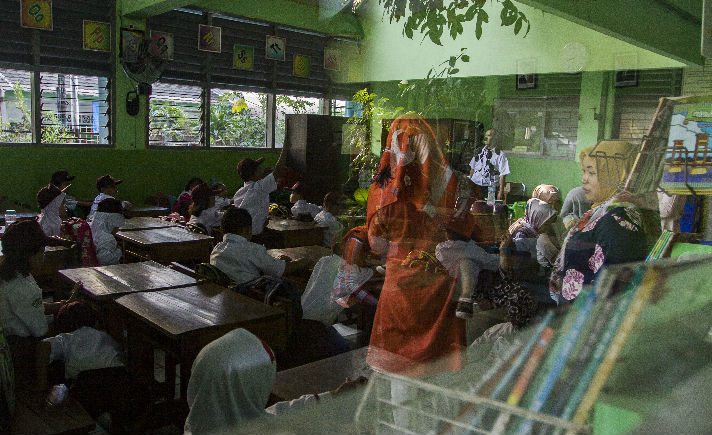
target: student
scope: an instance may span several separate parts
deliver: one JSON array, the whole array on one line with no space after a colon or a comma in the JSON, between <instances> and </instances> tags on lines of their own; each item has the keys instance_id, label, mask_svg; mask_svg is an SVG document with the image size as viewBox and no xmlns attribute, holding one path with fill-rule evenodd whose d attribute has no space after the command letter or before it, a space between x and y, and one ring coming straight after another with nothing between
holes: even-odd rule
<instances>
[{"instance_id":1,"label":"student","mask_svg":"<svg viewBox=\"0 0 712 435\"><path fill-rule=\"evenodd\" d=\"M295 217L299 218L306 215L310 218L306 220L312 220L322 211L322 207L318 205L310 203L303 199L303 186L300 181L298 182L290 189L292 192L289 199L290 203L294 204L291 208L291 214Z\"/></svg>"},{"instance_id":2,"label":"student","mask_svg":"<svg viewBox=\"0 0 712 435\"><path fill-rule=\"evenodd\" d=\"M0 264L0 321L12 353L16 372L24 381L32 379L32 363L35 359L34 353L37 343L36 337L43 337L49 329L46 314L56 314L61 306L75 298L80 285L75 285L69 301L51 302L43 302L42 291L30 272L42 264L46 238L37 220L22 220L8 226L2 240L2 250L3 258Z\"/></svg>"},{"instance_id":3,"label":"student","mask_svg":"<svg viewBox=\"0 0 712 435\"><path fill-rule=\"evenodd\" d=\"M473 316L474 293L481 269L495 271L499 268L499 256L495 254L489 254L470 238L476 223L474 217L467 209L455 213L451 219L447 222L446 229L448 240L439 243L435 249L436 258L447 269L450 276L455 279L455 292L452 299L457 301L455 314L458 318L467 319Z\"/></svg>"},{"instance_id":4,"label":"student","mask_svg":"<svg viewBox=\"0 0 712 435\"><path fill-rule=\"evenodd\" d=\"M62 221L67 218L66 199L66 195L63 190L52 184L51 183L39 190L36 197L38 205L41 211L39 216L38 221L46 236L60 236L61 231ZM66 190L69 186L64 187Z\"/></svg>"},{"instance_id":5,"label":"student","mask_svg":"<svg viewBox=\"0 0 712 435\"><path fill-rule=\"evenodd\" d=\"M276 358L271 348L257 337L243 328L237 328L205 346L200 352L193 363L187 390L187 397L189 412L185 422L184 433L190 435L226 433L232 428L247 421L268 415L277 415L287 410L310 406L330 400L336 395L359 384L363 384L366 379L361 377L353 381L348 380L335 390L319 394L309 394L288 402L279 402L265 410L276 376Z\"/></svg>"},{"instance_id":6,"label":"student","mask_svg":"<svg viewBox=\"0 0 712 435\"><path fill-rule=\"evenodd\" d=\"M189 208L190 219L187 224L202 226L206 231L211 236L213 227L220 227L221 214L216 206L216 199L215 201L216 192L209 187L208 184L203 182L195 186L191 191L192 203Z\"/></svg>"},{"instance_id":7,"label":"student","mask_svg":"<svg viewBox=\"0 0 712 435\"><path fill-rule=\"evenodd\" d=\"M204 182L199 177L192 177L185 186L185 190L179 195L178 199L174 205L172 211L178 213L187 219L190 217L189 208L192 203L191 190L196 186Z\"/></svg>"},{"instance_id":8,"label":"student","mask_svg":"<svg viewBox=\"0 0 712 435\"><path fill-rule=\"evenodd\" d=\"M267 275L278 278L287 273L306 268L307 260L303 259L288 261L270 256L263 245L251 242L253 220L248 211L244 209L232 207L225 211L221 223L223 234L223 241L217 244L211 253L210 264L216 267L229 276L231 280L239 284L248 282L263 275Z\"/></svg>"},{"instance_id":9,"label":"student","mask_svg":"<svg viewBox=\"0 0 712 435\"><path fill-rule=\"evenodd\" d=\"M323 202L323 210L318 213L314 218L314 220L319 227L325 227L323 242L324 246L331 248L339 235L344 228L342 224L337 220L334 214L338 212L340 205L340 195L336 192L330 192L325 195Z\"/></svg>"},{"instance_id":10,"label":"student","mask_svg":"<svg viewBox=\"0 0 712 435\"><path fill-rule=\"evenodd\" d=\"M109 265L121 263L122 251L118 245L117 241L114 235L117 229L121 227L124 223L123 209L120 201L113 198L108 198L101 201L98 206L94 218L90 224L96 255L99 265Z\"/></svg>"},{"instance_id":11,"label":"student","mask_svg":"<svg viewBox=\"0 0 712 435\"><path fill-rule=\"evenodd\" d=\"M550 204L537 198L532 198L528 200L525 210L525 216L514 222L509 228L509 233L513 241L517 251L529 253L532 259L536 259L540 257L554 260L559 250L552 246L553 252L538 252L537 245L541 245L542 249L546 245L538 242L543 235L553 233L553 226L556 220L558 213ZM548 240L556 240L555 236L550 237L546 236Z\"/></svg>"},{"instance_id":12,"label":"student","mask_svg":"<svg viewBox=\"0 0 712 435\"><path fill-rule=\"evenodd\" d=\"M226 185L222 182L216 181L210 185L212 190L215 191L215 205L218 210L222 210L231 205L232 205L232 199L228 193Z\"/></svg>"},{"instance_id":13,"label":"student","mask_svg":"<svg viewBox=\"0 0 712 435\"><path fill-rule=\"evenodd\" d=\"M277 189L277 177L282 173L289 148L289 141L286 141L278 160L273 170L269 172L259 167L265 159L259 157L256 161L250 158L246 158L240 161L237 166L237 171L244 184L235 194L233 198L233 207L246 209L252 217L252 236L261 235L265 228L268 216L269 208L269 194Z\"/></svg>"},{"instance_id":14,"label":"student","mask_svg":"<svg viewBox=\"0 0 712 435\"><path fill-rule=\"evenodd\" d=\"M75 179L75 176L70 176L67 171L62 170L56 172L52 174L50 184L51 184L57 187L62 191L65 192L71 184L70 185L71 181ZM76 199L68 195L65 198L67 211L74 217L74 211L78 203Z\"/></svg>"},{"instance_id":15,"label":"student","mask_svg":"<svg viewBox=\"0 0 712 435\"><path fill-rule=\"evenodd\" d=\"M90 222L96 212L99 203L103 200L109 198L114 198L118 192L117 185L123 181L116 179L107 174L98 178L96 182L96 186L100 193L95 197L88 216L86 220ZM127 201L122 201L121 203L124 210L129 210L133 205Z\"/></svg>"}]
</instances>

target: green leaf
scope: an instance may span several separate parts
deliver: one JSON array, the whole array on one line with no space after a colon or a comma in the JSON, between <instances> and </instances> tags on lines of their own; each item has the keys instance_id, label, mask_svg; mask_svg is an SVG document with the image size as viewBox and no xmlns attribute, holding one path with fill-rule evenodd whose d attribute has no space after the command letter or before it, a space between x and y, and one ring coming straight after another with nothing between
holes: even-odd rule
<instances>
[{"instance_id":1,"label":"green leaf","mask_svg":"<svg viewBox=\"0 0 712 435\"><path fill-rule=\"evenodd\" d=\"M520 17L519 19L516 20L514 27L514 34L517 35L521 29L522 25L522 21Z\"/></svg>"},{"instance_id":2,"label":"green leaf","mask_svg":"<svg viewBox=\"0 0 712 435\"><path fill-rule=\"evenodd\" d=\"M470 59L468 55L462 55L461 59L462 59L463 62L469 62Z\"/></svg>"},{"instance_id":3,"label":"green leaf","mask_svg":"<svg viewBox=\"0 0 712 435\"><path fill-rule=\"evenodd\" d=\"M449 76L450 75L456 74L460 71L459 70L458 68L453 68L448 71Z\"/></svg>"},{"instance_id":4,"label":"green leaf","mask_svg":"<svg viewBox=\"0 0 712 435\"><path fill-rule=\"evenodd\" d=\"M448 62L451 67L454 67L456 62L456 57L451 55Z\"/></svg>"},{"instance_id":5,"label":"green leaf","mask_svg":"<svg viewBox=\"0 0 712 435\"><path fill-rule=\"evenodd\" d=\"M501 22L501 26L508 26L514 24L517 18L518 9L514 5L510 0L504 0L502 3L502 9L500 14Z\"/></svg>"},{"instance_id":6,"label":"green leaf","mask_svg":"<svg viewBox=\"0 0 712 435\"><path fill-rule=\"evenodd\" d=\"M413 37L413 28L407 25L405 26L404 27L404 33L407 38L412 39Z\"/></svg>"},{"instance_id":7,"label":"green leaf","mask_svg":"<svg viewBox=\"0 0 712 435\"><path fill-rule=\"evenodd\" d=\"M465 21L470 21L475 17L478 7L475 5L471 5L467 10L465 14Z\"/></svg>"}]
</instances>

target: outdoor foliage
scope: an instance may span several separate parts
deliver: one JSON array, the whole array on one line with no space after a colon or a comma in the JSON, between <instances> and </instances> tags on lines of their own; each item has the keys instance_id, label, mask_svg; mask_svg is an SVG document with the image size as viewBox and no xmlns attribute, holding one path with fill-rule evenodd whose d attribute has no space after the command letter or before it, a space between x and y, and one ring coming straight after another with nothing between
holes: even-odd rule
<instances>
[{"instance_id":1,"label":"outdoor foliage","mask_svg":"<svg viewBox=\"0 0 712 435\"><path fill-rule=\"evenodd\" d=\"M463 24L475 21L475 37L480 40L483 30L483 24L489 23L489 15L485 9L487 0L454 0L445 5L445 0L378 0L384 7L384 15L389 16L389 22L400 22L403 18L403 34L411 40L416 33L423 33L423 40L427 37L435 44L442 45L441 40L446 28L450 37L454 40L465 31ZM511 0L491 0L491 3L498 3L501 7L500 14L501 26L513 26L513 31L516 36L525 28L524 36L526 37L530 29L530 21L516 6Z\"/></svg>"},{"instance_id":2,"label":"outdoor foliage","mask_svg":"<svg viewBox=\"0 0 712 435\"><path fill-rule=\"evenodd\" d=\"M15 107L21 114L21 118L16 121L4 120L0 119L0 142L19 143L32 143L32 130L31 113L26 103L20 82L13 83L13 91ZM70 129L62 124L56 114L51 112L43 112L41 132L41 142L50 144L71 142L76 138Z\"/></svg>"}]
</instances>

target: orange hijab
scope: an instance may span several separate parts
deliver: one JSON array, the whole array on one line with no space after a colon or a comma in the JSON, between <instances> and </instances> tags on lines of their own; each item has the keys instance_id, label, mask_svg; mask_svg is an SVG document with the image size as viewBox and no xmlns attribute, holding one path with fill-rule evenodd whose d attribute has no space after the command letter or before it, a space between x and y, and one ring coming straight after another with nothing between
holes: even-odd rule
<instances>
[{"instance_id":1,"label":"orange hijab","mask_svg":"<svg viewBox=\"0 0 712 435\"><path fill-rule=\"evenodd\" d=\"M397 118L392 124L388 135L386 147L383 153L369 193L367 208L367 223L371 220L372 216L380 209L397 201L406 201L416 206L417 210L426 213L429 217L444 216L452 213L457 195L457 181L440 146L437 144L434 132L427 122L420 116L411 112Z\"/></svg>"}]
</instances>

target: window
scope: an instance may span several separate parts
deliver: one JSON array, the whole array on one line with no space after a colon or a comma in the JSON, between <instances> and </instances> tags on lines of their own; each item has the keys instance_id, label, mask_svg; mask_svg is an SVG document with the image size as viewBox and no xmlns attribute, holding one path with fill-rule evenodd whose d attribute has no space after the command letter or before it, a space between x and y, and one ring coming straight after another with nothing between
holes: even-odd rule
<instances>
[{"instance_id":1,"label":"window","mask_svg":"<svg viewBox=\"0 0 712 435\"><path fill-rule=\"evenodd\" d=\"M331 115L339 117L345 117L349 118L354 116L358 118L362 118L362 104L347 100L331 100Z\"/></svg>"},{"instance_id":2,"label":"window","mask_svg":"<svg viewBox=\"0 0 712 435\"><path fill-rule=\"evenodd\" d=\"M155 83L152 87L149 103L149 146L186 146L193 147L202 145L201 136L201 88L196 86L189 86L164 83Z\"/></svg>"},{"instance_id":3,"label":"window","mask_svg":"<svg viewBox=\"0 0 712 435\"><path fill-rule=\"evenodd\" d=\"M109 100L110 88L109 79L105 77L52 73L0 69L0 142L13 143L66 144L72 145L95 144L108 145L110 141L110 127ZM35 81L39 82L39 110L33 110L32 88ZM36 125L39 125L39 138L34 135Z\"/></svg>"},{"instance_id":4,"label":"window","mask_svg":"<svg viewBox=\"0 0 712 435\"><path fill-rule=\"evenodd\" d=\"M266 111L267 95L253 92L245 92L230 90L212 89L211 93L210 112L210 147L228 146L233 147L264 147L266 143Z\"/></svg>"},{"instance_id":5,"label":"window","mask_svg":"<svg viewBox=\"0 0 712 435\"><path fill-rule=\"evenodd\" d=\"M31 85L32 73L27 71L0 69L0 142L7 143L32 143L32 124L30 90Z\"/></svg>"},{"instance_id":6,"label":"window","mask_svg":"<svg viewBox=\"0 0 712 435\"><path fill-rule=\"evenodd\" d=\"M62 74L40 73L41 140L42 144L109 144L109 119L108 106L109 88L108 79L103 77Z\"/></svg>"},{"instance_id":7,"label":"window","mask_svg":"<svg viewBox=\"0 0 712 435\"><path fill-rule=\"evenodd\" d=\"M578 122L578 97L563 97L561 98L529 98L503 99L496 102L494 118L494 127L497 132L495 145L514 155L530 157L542 157L574 160L575 156Z\"/></svg>"},{"instance_id":8,"label":"window","mask_svg":"<svg viewBox=\"0 0 712 435\"><path fill-rule=\"evenodd\" d=\"M316 98L300 97L285 95L276 95L276 101L275 138L275 148L281 148L284 142L285 134L285 115L290 114L316 114L320 113L320 99Z\"/></svg>"}]
</instances>

